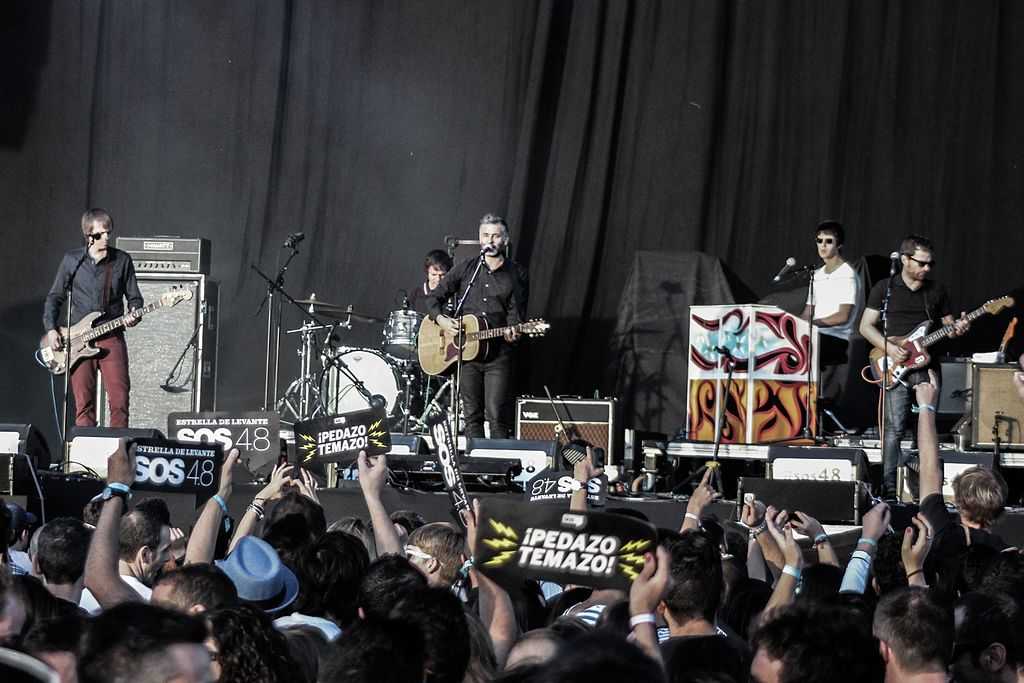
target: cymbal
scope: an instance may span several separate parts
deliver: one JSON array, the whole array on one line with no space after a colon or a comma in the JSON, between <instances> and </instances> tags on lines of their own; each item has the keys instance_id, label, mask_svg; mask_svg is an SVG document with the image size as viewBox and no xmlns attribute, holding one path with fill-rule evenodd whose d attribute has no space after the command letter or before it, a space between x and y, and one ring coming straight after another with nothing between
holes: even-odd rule
<instances>
[{"instance_id":1,"label":"cymbal","mask_svg":"<svg viewBox=\"0 0 1024 683\"><path fill-rule=\"evenodd\" d=\"M295 300L297 304L312 306L315 313L329 317L340 319L351 317L351 319L360 322L373 324L376 323L384 323L383 319L373 316L353 311L351 305L346 306L330 303L317 299L305 299L301 300Z\"/></svg>"}]
</instances>

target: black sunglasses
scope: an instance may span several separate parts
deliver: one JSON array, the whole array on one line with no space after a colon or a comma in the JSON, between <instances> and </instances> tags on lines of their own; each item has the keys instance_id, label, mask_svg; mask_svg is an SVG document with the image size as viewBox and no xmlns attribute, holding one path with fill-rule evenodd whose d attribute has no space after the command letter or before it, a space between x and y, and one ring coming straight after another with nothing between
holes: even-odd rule
<instances>
[{"instance_id":1,"label":"black sunglasses","mask_svg":"<svg viewBox=\"0 0 1024 683\"><path fill-rule=\"evenodd\" d=\"M834 238L816 238L817 245L818 244L832 244L836 241L835 240Z\"/></svg>"},{"instance_id":2,"label":"black sunglasses","mask_svg":"<svg viewBox=\"0 0 1024 683\"><path fill-rule=\"evenodd\" d=\"M912 261L923 267L936 268L936 261L933 259L929 261L923 261L916 258L909 254L902 254Z\"/></svg>"}]
</instances>

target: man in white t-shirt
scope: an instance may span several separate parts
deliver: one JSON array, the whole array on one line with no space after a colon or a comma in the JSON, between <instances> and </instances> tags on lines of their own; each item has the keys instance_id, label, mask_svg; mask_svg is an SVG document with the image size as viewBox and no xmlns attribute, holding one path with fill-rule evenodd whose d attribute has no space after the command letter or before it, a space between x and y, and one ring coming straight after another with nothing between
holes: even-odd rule
<instances>
[{"instance_id":1,"label":"man in white t-shirt","mask_svg":"<svg viewBox=\"0 0 1024 683\"><path fill-rule=\"evenodd\" d=\"M819 365L821 372L819 397L836 399L840 389L837 368L847 362L848 341L853 331L856 320L859 280L855 271L843 258L841 252L845 237L845 232L841 223L833 220L825 220L818 224L816 231L816 244L819 258L823 261L823 266L814 271L813 292L809 292L802 318L812 321L819 330Z\"/></svg>"},{"instance_id":2,"label":"man in white t-shirt","mask_svg":"<svg viewBox=\"0 0 1024 683\"><path fill-rule=\"evenodd\" d=\"M148 510L134 509L123 516L120 520L118 573L123 581L138 594L142 601L147 602L151 599L151 585L157 574L170 557L170 528L166 525L154 514ZM89 589L84 589L78 605L91 614L100 612L100 605Z\"/></svg>"}]
</instances>

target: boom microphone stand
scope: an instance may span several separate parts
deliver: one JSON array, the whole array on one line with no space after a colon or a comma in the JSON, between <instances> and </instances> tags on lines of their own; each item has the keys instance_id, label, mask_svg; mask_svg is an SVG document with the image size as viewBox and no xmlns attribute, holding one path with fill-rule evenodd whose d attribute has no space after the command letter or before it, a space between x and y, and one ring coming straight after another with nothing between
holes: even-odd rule
<instances>
[{"instance_id":1,"label":"boom microphone stand","mask_svg":"<svg viewBox=\"0 0 1024 683\"><path fill-rule=\"evenodd\" d=\"M275 407L277 398L281 325L281 304L275 297L275 291L283 292L284 276L291 262L298 253L297 244L301 239L290 235L283 246L291 251L286 261L279 269L276 277L272 280L265 275L254 265L252 267L268 284L267 292L256 314L257 316L265 304L268 310L266 340L265 389L263 411L271 410Z\"/></svg>"},{"instance_id":2,"label":"boom microphone stand","mask_svg":"<svg viewBox=\"0 0 1024 683\"><path fill-rule=\"evenodd\" d=\"M885 290L880 313L882 325L883 346L882 367L882 373L880 385L882 404L879 435L881 452L883 464L883 475L882 488L885 489L885 470L884 455L886 434L888 427L886 417L889 387L888 385L889 365L888 347L889 343L888 336L888 308L894 279L897 274L898 252L892 252L890 259L890 273Z\"/></svg>"},{"instance_id":3,"label":"boom microphone stand","mask_svg":"<svg viewBox=\"0 0 1024 683\"><path fill-rule=\"evenodd\" d=\"M453 434L457 444L459 425L459 419L458 402L461 395L461 375L463 363L463 349L465 342L465 331L463 327L462 310L466 300L485 262L485 258L489 251L489 246L481 249L476 267L468 283L465 291L459 299L453 313L453 318L457 321L458 329L455 339L457 354L456 372L454 385L451 395L452 416L453 424Z\"/></svg>"}]
</instances>

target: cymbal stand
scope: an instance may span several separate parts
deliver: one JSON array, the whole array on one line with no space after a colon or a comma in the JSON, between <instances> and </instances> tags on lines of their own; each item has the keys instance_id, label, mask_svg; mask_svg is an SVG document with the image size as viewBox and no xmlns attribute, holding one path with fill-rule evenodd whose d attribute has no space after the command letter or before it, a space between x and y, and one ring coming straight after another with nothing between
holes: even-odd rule
<instances>
[{"instance_id":1,"label":"cymbal stand","mask_svg":"<svg viewBox=\"0 0 1024 683\"><path fill-rule=\"evenodd\" d=\"M306 319L300 328L286 331L286 334L301 334L301 340L298 353L300 361L300 374L288 387L275 406L278 411L282 412L287 409L298 422L316 417L324 410L320 395L319 374L313 367L318 354L314 348L316 332L326 329L329 337L335 325L317 325Z\"/></svg>"}]
</instances>

